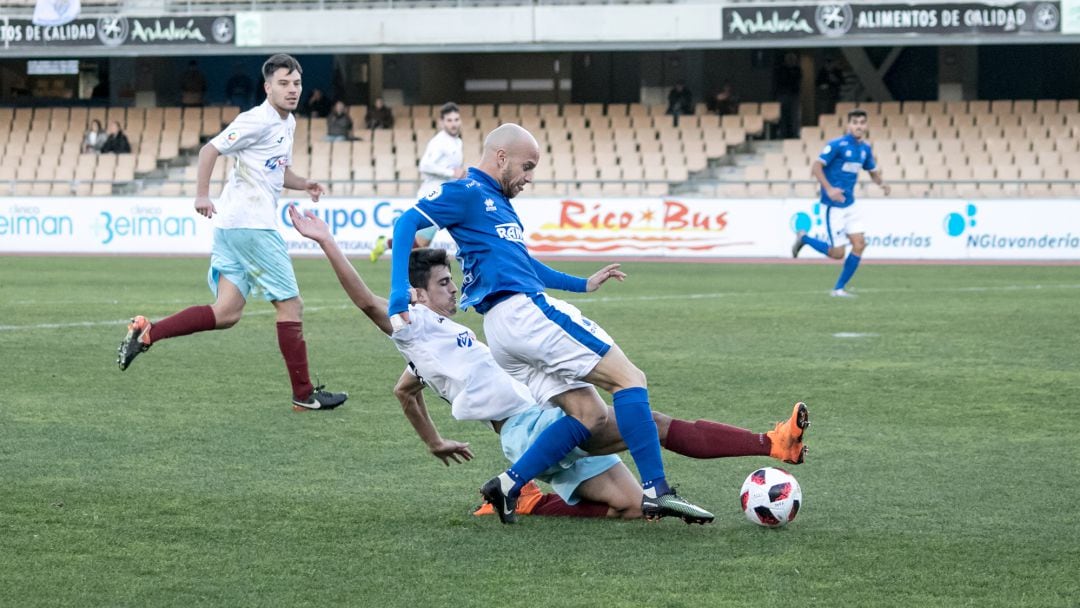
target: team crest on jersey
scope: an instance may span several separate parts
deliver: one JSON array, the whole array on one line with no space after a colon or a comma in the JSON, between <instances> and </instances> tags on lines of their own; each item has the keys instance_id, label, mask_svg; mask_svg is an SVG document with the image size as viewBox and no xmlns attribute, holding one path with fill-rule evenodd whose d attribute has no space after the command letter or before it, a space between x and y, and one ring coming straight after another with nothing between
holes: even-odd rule
<instances>
[{"instance_id":1,"label":"team crest on jersey","mask_svg":"<svg viewBox=\"0 0 1080 608\"><path fill-rule=\"evenodd\" d=\"M288 164L288 156L276 156L267 160L264 165L267 170L271 172L275 171L279 169L284 169Z\"/></svg>"},{"instance_id":2,"label":"team crest on jersey","mask_svg":"<svg viewBox=\"0 0 1080 608\"><path fill-rule=\"evenodd\" d=\"M457 334L457 346L461 348L470 348L473 344L474 339L470 331L465 331Z\"/></svg>"},{"instance_id":3,"label":"team crest on jersey","mask_svg":"<svg viewBox=\"0 0 1080 608\"><path fill-rule=\"evenodd\" d=\"M510 241L524 244L524 237L522 228L517 223L508 223L504 224L500 224L495 226L496 233L499 238Z\"/></svg>"},{"instance_id":4,"label":"team crest on jersey","mask_svg":"<svg viewBox=\"0 0 1080 608\"><path fill-rule=\"evenodd\" d=\"M852 150L846 150L844 155L846 159L847 158L850 158L852 154L851 151Z\"/></svg>"},{"instance_id":5,"label":"team crest on jersey","mask_svg":"<svg viewBox=\"0 0 1080 608\"><path fill-rule=\"evenodd\" d=\"M497 211L495 203L492 198L487 198L484 202L486 212L493 212Z\"/></svg>"}]
</instances>

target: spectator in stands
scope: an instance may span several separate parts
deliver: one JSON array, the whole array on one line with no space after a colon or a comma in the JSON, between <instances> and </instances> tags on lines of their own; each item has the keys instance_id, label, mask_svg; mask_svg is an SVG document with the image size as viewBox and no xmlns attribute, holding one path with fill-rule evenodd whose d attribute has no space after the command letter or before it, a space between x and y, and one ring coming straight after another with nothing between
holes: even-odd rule
<instances>
[{"instance_id":1,"label":"spectator in stands","mask_svg":"<svg viewBox=\"0 0 1080 608\"><path fill-rule=\"evenodd\" d=\"M780 136L784 138L798 137L801 124L800 92L801 88L802 73L797 53L789 52L784 55L783 61L774 69L774 82L775 96L781 105Z\"/></svg>"},{"instance_id":2,"label":"spectator in stands","mask_svg":"<svg viewBox=\"0 0 1080 608\"><path fill-rule=\"evenodd\" d=\"M729 82L725 82L721 90L714 95L712 99L706 103L710 112L721 116L725 115L736 114L738 111L738 99L734 93L732 84Z\"/></svg>"},{"instance_id":3,"label":"spectator in stands","mask_svg":"<svg viewBox=\"0 0 1080 608\"><path fill-rule=\"evenodd\" d=\"M252 79L243 71L242 64L236 63L234 66L234 73L227 81L225 87L226 98L231 105L239 107L241 112L250 109L252 102L252 95L254 91L254 84Z\"/></svg>"},{"instance_id":4,"label":"spectator in stands","mask_svg":"<svg viewBox=\"0 0 1080 608\"><path fill-rule=\"evenodd\" d=\"M304 106L302 114L314 117L324 118L328 116L330 112L330 102L325 96L322 90L317 88L312 90L311 94Z\"/></svg>"},{"instance_id":5,"label":"spectator in stands","mask_svg":"<svg viewBox=\"0 0 1080 608\"><path fill-rule=\"evenodd\" d=\"M97 119L93 119L89 129L84 135L82 149L82 153L96 153L100 152L106 140L107 136L101 121Z\"/></svg>"},{"instance_id":6,"label":"spectator in stands","mask_svg":"<svg viewBox=\"0 0 1080 608\"><path fill-rule=\"evenodd\" d=\"M332 113L327 118L327 132L326 141L347 141L352 140L353 121L349 115L347 107L344 102L339 100L334 104Z\"/></svg>"},{"instance_id":7,"label":"spectator in stands","mask_svg":"<svg viewBox=\"0 0 1080 608\"><path fill-rule=\"evenodd\" d=\"M126 135L123 131L118 121L111 121L107 133L107 137L100 151L103 153L126 154L131 153L132 149L129 141Z\"/></svg>"},{"instance_id":8,"label":"spectator in stands","mask_svg":"<svg viewBox=\"0 0 1080 608\"><path fill-rule=\"evenodd\" d=\"M382 97L377 97L374 102L374 106L368 109L365 119L367 129L392 129L394 122L393 112L386 106Z\"/></svg>"},{"instance_id":9,"label":"spectator in stands","mask_svg":"<svg viewBox=\"0 0 1080 608\"><path fill-rule=\"evenodd\" d=\"M669 103L666 114L673 116L675 126L679 125L679 116L684 115L692 115L694 112L693 100L691 92L685 87L685 82L680 80L674 86L669 93L668 98Z\"/></svg>"},{"instance_id":10,"label":"spectator in stands","mask_svg":"<svg viewBox=\"0 0 1080 608\"><path fill-rule=\"evenodd\" d=\"M207 83L205 77L200 70L196 61L191 59L187 69L182 76L181 83L181 105L188 107L198 107L204 105Z\"/></svg>"},{"instance_id":11,"label":"spectator in stands","mask_svg":"<svg viewBox=\"0 0 1080 608\"><path fill-rule=\"evenodd\" d=\"M837 58L831 56L819 71L816 78L816 84L818 92L818 114L829 114L833 113L839 98L844 79L844 73L843 68Z\"/></svg>"}]
</instances>

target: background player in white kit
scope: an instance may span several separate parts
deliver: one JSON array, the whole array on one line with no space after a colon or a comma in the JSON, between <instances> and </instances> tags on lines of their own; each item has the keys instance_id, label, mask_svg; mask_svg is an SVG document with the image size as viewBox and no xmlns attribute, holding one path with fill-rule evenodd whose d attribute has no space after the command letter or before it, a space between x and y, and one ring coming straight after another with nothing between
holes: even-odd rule
<instances>
[{"instance_id":1,"label":"background player in white kit","mask_svg":"<svg viewBox=\"0 0 1080 608\"><path fill-rule=\"evenodd\" d=\"M536 441L539 434L566 414L555 406L538 406L528 389L500 368L487 347L467 328L450 319L456 311L457 289L452 279L446 250L418 249L410 254L409 278L418 302L409 307L411 323L394 330L387 314L387 301L373 294L334 241L327 224L310 211L302 214L293 206L289 211L294 226L301 234L318 242L350 299L390 338L409 363L394 389L405 414L431 453L446 464L473 459L469 444L443 438L428 414L421 390L427 385L449 403L454 419L483 421L499 434L505 458L516 462ZM533 495L526 508L519 500L517 511L541 515L642 518L642 491L631 472L613 453L627 449L612 416L596 431L586 450L577 449L538 477L553 486L558 495ZM666 448L689 457L706 459L753 455L770 456L795 465L804 460L803 432L809 423L806 405L797 403L790 418L767 433L757 433L708 420L686 421L653 412L661 442ZM499 513L501 521L512 522L516 512Z\"/></svg>"},{"instance_id":2,"label":"background player in white kit","mask_svg":"<svg viewBox=\"0 0 1080 608\"><path fill-rule=\"evenodd\" d=\"M461 117L459 108L454 102L448 102L440 108L440 130L428 143L419 163L419 170L422 182L416 198L423 198L431 194L444 182L459 179L465 175L463 144L461 137ZM428 247L434 238L438 228L433 226L416 232L413 248ZM377 240L369 257L373 263L388 249L392 248L393 240L380 235Z\"/></svg>"},{"instance_id":3,"label":"background player in white kit","mask_svg":"<svg viewBox=\"0 0 1080 608\"><path fill-rule=\"evenodd\" d=\"M348 394L328 392L311 384L302 325L303 305L287 248L275 225L278 198L284 188L306 191L315 203L325 191L319 183L296 175L290 168L295 121L291 113L296 108L301 90L301 67L295 58L285 54L271 56L262 67L266 101L241 115L200 150L195 211L214 220L214 241L207 283L217 298L213 305L191 307L152 324L142 315L134 317L119 348L118 365L124 371L137 356L161 340L216 329L228 329L240 320L249 295L260 294L277 310L277 337L292 385L294 410L332 409L344 403ZM209 198L209 180L219 155L235 156L236 163L216 206Z\"/></svg>"}]
</instances>

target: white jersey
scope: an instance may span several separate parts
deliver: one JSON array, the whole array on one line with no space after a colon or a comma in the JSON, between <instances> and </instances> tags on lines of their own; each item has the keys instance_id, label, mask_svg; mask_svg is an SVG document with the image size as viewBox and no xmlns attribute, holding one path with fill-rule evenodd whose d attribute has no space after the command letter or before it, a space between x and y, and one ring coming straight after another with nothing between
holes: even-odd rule
<instances>
[{"instance_id":1,"label":"white jersey","mask_svg":"<svg viewBox=\"0 0 1080 608\"><path fill-rule=\"evenodd\" d=\"M277 202L283 190L285 168L290 167L295 125L295 120L291 113L283 119L268 101L264 101L261 105L242 113L223 131L209 142L222 154L235 157L235 162L224 189L215 205L217 212L213 218L215 227L224 229L235 228L276 229Z\"/></svg>"},{"instance_id":2,"label":"white jersey","mask_svg":"<svg viewBox=\"0 0 1080 608\"><path fill-rule=\"evenodd\" d=\"M486 345L479 341L472 330L433 311L422 304L415 304L409 308L410 323L395 331L390 337L421 380L451 404L451 413L455 419L484 421L503 420L526 410L536 404L528 389L505 373L496 363Z\"/></svg>"},{"instance_id":3,"label":"white jersey","mask_svg":"<svg viewBox=\"0 0 1080 608\"><path fill-rule=\"evenodd\" d=\"M454 171L464 166L463 143L461 138L449 135L445 130L440 130L428 143L418 167L423 182L416 198L424 198L434 190L439 185L454 178Z\"/></svg>"}]
</instances>

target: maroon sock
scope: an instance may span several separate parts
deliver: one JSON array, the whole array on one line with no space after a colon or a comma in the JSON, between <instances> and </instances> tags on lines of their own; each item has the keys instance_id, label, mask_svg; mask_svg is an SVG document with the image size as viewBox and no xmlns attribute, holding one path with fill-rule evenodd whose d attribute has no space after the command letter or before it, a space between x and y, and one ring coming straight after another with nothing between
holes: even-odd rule
<instances>
[{"instance_id":1,"label":"maroon sock","mask_svg":"<svg viewBox=\"0 0 1080 608\"><path fill-rule=\"evenodd\" d=\"M308 360L301 322L277 322L277 332L279 347L285 361L289 375L294 397L301 399L305 399L309 397L314 389L309 377Z\"/></svg>"},{"instance_id":2,"label":"maroon sock","mask_svg":"<svg viewBox=\"0 0 1080 608\"><path fill-rule=\"evenodd\" d=\"M609 510L608 505L589 501L581 501L575 505L569 505L557 494L552 493L542 496L529 515L540 516L586 517L606 517Z\"/></svg>"},{"instance_id":3,"label":"maroon sock","mask_svg":"<svg viewBox=\"0 0 1080 608\"><path fill-rule=\"evenodd\" d=\"M664 447L669 450L689 457L703 459L757 455L769 455L772 441L763 433L754 433L745 429L706 420L689 421L673 419L669 427Z\"/></svg>"},{"instance_id":4,"label":"maroon sock","mask_svg":"<svg viewBox=\"0 0 1080 608\"><path fill-rule=\"evenodd\" d=\"M216 318L212 307L208 305L190 307L152 324L149 337L151 343L170 338L182 336L204 331L216 329Z\"/></svg>"}]
</instances>

